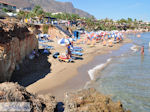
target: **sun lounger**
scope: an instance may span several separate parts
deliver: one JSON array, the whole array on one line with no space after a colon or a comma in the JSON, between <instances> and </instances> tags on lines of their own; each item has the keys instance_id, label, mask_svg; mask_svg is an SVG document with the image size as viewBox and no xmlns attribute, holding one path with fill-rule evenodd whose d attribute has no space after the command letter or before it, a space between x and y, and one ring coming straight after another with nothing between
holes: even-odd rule
<instances>
[{"instance_id":1,"label":"sun lounger","mask_svg":"<svg viewBox=\"0 0 150 112\"><path fill-rule=\"evenodd\" d=\"M71 51L72 55L82 56L83 54L83 53L72 51L72 53Z\"/></svg>"},{"instance_id":2,"label":"sun lounger","mask_svg":"<svg viewBox=\"0 0 150 112\"><path fill-rule=\"evenodd\" d=\"M94 47L96 45L91 45L93 44L89 45L89 47Z\"/></svg>"},{"instance_id":3,"label":"sun lounger","mask_svg":"<svg viewBox=\"0 0 150 112\"><path fill-rule=\"evenodd\" d=\"M47 40L38 39L39 42L46 43L49 41Z\"/></svg>"},{"instance_id":4,"label":"sun lounger","mask_svg":"<svg viewBox=\"0 0 150 112\"><path fill-rule=\"evenodd\" d=\"M72 47L75 49L82 49L82 47Z\"/></svg>"},{"instance_id":5,"label":"sun lounger","mask_svg":"<svg viewBox=\"0 0 150 112\"><path fill-rule=\"evenodd\" d=\"M114 39L113 44L116 44L118 42L115 40Z\"/></svg>"},{"instance_id":6,"label":"sun lounger","mask_svg":"<svg viewBox=\"0 0 150 112\"><path fill-rule=\"evenodd\" d=\"M40 43L38 44L44 48L42 49L50 49L48 50L55 49L53 48L55 47L44 44Z\"/></svg>"},{"instance_id":7,"label":"sun lounger","mask_svg":"<svg viewBox=\"0 0 150 112\"><path fill-rule=\"evenodd\" d=\"M80 47L73 47L73 51L82 51L84 50Z\"/></svg>"},{"instance_id":8,"label":"sun lounger","mask_svg":"<svg viewBox=\"0 0 150 112\"><path fill-rule=\"evenodd\" d=\"M111 40L108 41L108 46L111 47L113 47L113 41Z\"/></svg>"},{"instance_id":9,"label":"sun lounger","mask_svg":"<svg viewBox=\"0 0 150 112\"><path fill-rule=\"evenodd\" d=\"M84 50L82 49L73 49L73 51L80 51L80 52Z\"/></svg>"},{"instance_id":10,"label":"sun lounger","mask_svg":"<svg viewBox=\"0 0 150 112\"><path fill-rule=\"evenodd\" d=\"M117 40L117 43L121 42L119 41L121 40Z\"/></svg>"},{"instance_id":11,"label":"sun lounger","mask_svg":"<svg viewBox=\"0 0 150 112\"><path fill-rule=\"evenodd\" d=\"M87 45L90 45L91 43L91 41L89 39L87 42Z\"/></svg>"},{"instance_id":12,"label":"sun lounger","mask_svg":"<svg viewBox=\"0 0 150 112\"><path fill-rule=\"evenodd\" d=\"M103 46L106 46L106 41L103 41Z\"/></svg>"},{"instance_id":13,"label":"sun lounger","mask_svg":"<svg viewBox=\"0 0 150 112\"><path fill-rule=\"evenodd\" d=\"M54 49L54 47L52 46L46 46L45 49Z\"/></svg>"}]
</instances>

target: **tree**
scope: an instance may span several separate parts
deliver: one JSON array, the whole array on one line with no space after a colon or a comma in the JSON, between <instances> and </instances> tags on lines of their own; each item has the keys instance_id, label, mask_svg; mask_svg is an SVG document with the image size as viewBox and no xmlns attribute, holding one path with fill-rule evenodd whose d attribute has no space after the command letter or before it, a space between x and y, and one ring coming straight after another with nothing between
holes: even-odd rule
<instances>
[{"instance_id":1,"label":"tree","mask_svg":"<svg viewBox=\"0 0 150 112\"><path fill-rule=\"evenodd\" d=\"M127 22L128 20L128 23L132 23L132 21L133 23L132 18L128 18Z\"/></svg>"},{"instance_id":2,"label":"tree","mask_svg":"<svg viewBox=\"0 0 150 112\"><path fill-rule=\"evenodd\" d=\"M7 12L8 12L8 9L4 8L3 7L2 11Z\"/></svg>"},{"instance_id":3,"label":"tree","mask_svg":"<svg viewBox=\"0 0 150 112\"><path fill-rule=\"evenodd\" d=\"M52 14L48 12L45 12L45 16L50 17L52 16Z\"/></svg>"},{"instance_id":4,"label":"tree","mask_svg":"<svg viewBox=\"0 0 150 112\"><path fill-rule=\"evenodd\" d=\"M18 18L23 19L25 18L26 14L26 12L24 11L19 11L18 15L17 13Z\"/></svg>"},{"instance_id":5,"label":"tree","mask_svg":"<svg viewBox=\"0 0 150 112\"><path fill-rule=\"evenodd\" d=\"M26 17L27 18L33 18L37 15L31 11L31 12L28 13Z\"/></svg>"},{"instance_id":6,"label":"tree","mask_svg":"<svg viewBox=\"0 0 150 112\"><path fill-rule=\"evenodd\" d=\"M71 20L77 21L75 20L80 19L79 15L75 14L72 14L71 16Z\"/></svg>"},{"instance_id":7,"label":"tree","mask_svg":"<svg viewBox=\"0 0 150 112\"><path fill-rule=\"evenodd\" d=\"M41 7L37 5L37 6L34 7L32 11L37 17L40 17L45 14L45 13Z\"/></svg>"},{"instance_id":8,"label":"tree","mask_svg":"<svg viewBox=\"0 0 150 112\"><path fill-rule=\"evenodd\" d=\"M40 9L41 11L41 7L37 5L37 6L34 7L32 11L32 12L36 14Z\"/></svg>"},{"instance_id":9,"label":"tree","mask_svg":"<svg viewBox=\"0 0 150 112\"><path fill-rule=\"evenodd\" d=\"M123 23L127 23L127 20L126 20L122 18L123 19L121 19L117 22L122 24Z\"/></svg>"}]
</instances>

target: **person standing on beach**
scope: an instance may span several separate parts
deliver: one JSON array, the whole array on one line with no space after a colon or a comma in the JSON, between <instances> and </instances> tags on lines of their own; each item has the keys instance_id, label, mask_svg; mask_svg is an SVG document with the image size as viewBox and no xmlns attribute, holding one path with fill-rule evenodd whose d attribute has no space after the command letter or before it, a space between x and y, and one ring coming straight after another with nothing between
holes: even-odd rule
<instances>
[{"instance_id":1,"label":"person standing on beach","mask_svg":"<svg viewBox=\"0 0 150 112\"><path fill-rule=\"evenodd\" d=\"M141 49L141 54L144 55L144 46L142 46Z\"/></svg>"},{"instance_id":2,"label":"person standing on beach","mask_svg":"<svg viewBox=\"0 0 150 112\"><path fill-rule=\"evenodd\" d=\"M71 58L71 53L70 44L68 44L67 47L67 58Z\"/></svg>"}]
</instances>

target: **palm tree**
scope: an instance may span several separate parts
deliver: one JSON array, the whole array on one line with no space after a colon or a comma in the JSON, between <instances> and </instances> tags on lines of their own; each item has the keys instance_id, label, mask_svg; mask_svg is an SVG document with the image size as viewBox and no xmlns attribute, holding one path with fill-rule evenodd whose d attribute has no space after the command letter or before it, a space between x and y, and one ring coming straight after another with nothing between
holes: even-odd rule
<instances>
[{"instance_id":1,"label":"palm tree","mask_svg":"<svg viewBox=\"0 0 150 112\"><path fill-rule=\"evenodd\" d=\"M28 14L24 11L19 11L18 15L17 13L18 18L23 20L24 23L24 20L27 15Z\"/></svg>"}]
</instances>

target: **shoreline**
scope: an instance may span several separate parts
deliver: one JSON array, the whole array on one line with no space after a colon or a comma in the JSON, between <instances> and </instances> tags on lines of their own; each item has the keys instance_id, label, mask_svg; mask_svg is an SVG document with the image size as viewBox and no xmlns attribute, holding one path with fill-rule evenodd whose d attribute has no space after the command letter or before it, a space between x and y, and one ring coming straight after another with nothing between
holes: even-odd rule
<instances>
[{"instance_id":1,"label":"shoreline","mask_svg":"<svg viewBox=\"0 0 150 112\"><path fill-rule=\"evenodd\" d=\"M81 60L78 60L74 63L61 63L61 64L57 62L55 65L55 63L53 64L52 62L52 66L51 68L52 70L45 78L41 79L33 84L30 85L26 88L28 92L39 94L51 94L57 97L59 99L57 100L62 100L64 96L64 93L69 92L75 91L81 89L83 89L86 83L91 80L87 72L86 74L85 72L92 68L85 68L85 70L81 71L81 67L82 68L90 63L90 65L92 65L91 61L92 62L96 56L107 54L112 51L117 50L123 45L127 43L130 43L131 41L130 39L126 38L124 41L118 44L116 44L112 47L107 47L100 45L95 45L97 46L93 48L89 48L85 49L83 58L85 59ZM52 60L49 61L53 61L53 58ZM58 68L57 69L57 70L54 69Z\"/></svg>"}]
</instances>

